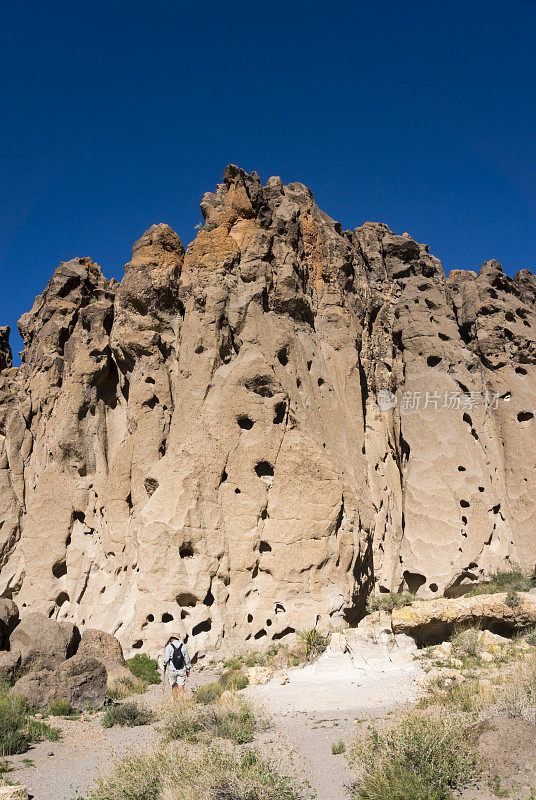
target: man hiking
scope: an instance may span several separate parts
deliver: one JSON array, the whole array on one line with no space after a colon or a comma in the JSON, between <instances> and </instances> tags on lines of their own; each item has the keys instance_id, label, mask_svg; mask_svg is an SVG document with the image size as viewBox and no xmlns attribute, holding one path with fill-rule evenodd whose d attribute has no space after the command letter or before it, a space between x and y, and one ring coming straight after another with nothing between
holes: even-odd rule
<instances>
[{"instance_id":1,"label":"man hiking","mask_svg":"<svg viewBox=\"0 0 536 800\"><path fill-rule=\"evenodd\" d=\"M165 683L165 674L167 668L169 682L172 688L172 697L174 701L178 700L179 696L184 696L185 688L185 682L190 673L191 665L190 658L186 646L177 635L172 635L168 640L165 647L163 664L164 668L164 677L163 694Z\"/></svg>"}]
</instances>

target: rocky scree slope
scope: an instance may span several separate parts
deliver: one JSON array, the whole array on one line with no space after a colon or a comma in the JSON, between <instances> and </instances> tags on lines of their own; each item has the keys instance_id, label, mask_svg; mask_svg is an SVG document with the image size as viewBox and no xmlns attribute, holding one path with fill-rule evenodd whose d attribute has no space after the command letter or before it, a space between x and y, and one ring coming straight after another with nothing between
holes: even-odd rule
<instances>
[{"instance_id":1,"label":"rocky scree slope","mask_svg":"<svg viewBox=\"0 0 536 800\"><path fill-rule=\"evenodd\" d=\"M89 257L62 262L19 326L25 347L20 368L13 368L6 327L0 330L0 594L26 609L116 634L126 651L156 650L171 630L189 637L194 656L268 646L291 637L296 628L358 621L369 592L408 589L422 596L456 595L487 571L511 560L529 568L536 560L536 458L533 407L536 384L536 280L527 269L507 278L497 261L485 262L479 273L457 270L446 279L440 262L407 234L395 235L385 224L369 223L348 232L318 209L308 188L271 178L263 187L257 175L229 165L217 190L202 197L205 224L187 250L168 225L154 225L137 241L121 282L108 281ZM403 410L402 392L498 394L497 408L476 404ZM382 388L399 394L396 407L382 411L375 401Z\"/></svg>"}]
</instances>

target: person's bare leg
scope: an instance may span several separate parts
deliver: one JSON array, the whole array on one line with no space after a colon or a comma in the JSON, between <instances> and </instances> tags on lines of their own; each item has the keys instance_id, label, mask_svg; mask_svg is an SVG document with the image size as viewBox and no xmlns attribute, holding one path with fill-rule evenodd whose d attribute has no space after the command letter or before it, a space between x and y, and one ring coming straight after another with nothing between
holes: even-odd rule
<instances>
[{"instance_id":1,"label":"person's bare leg","mask_svg":"<svg viewBox=\"0 0 536 800\"><path fill-rule=\"evenodd\" d=\"M175 703L178 699L178 688L176 684L175 683L172 687L172 698Z\"/></svg>"},{"instance_id":2,"label":"person's bare leg","mask_svg":"<svg viewBox=\"0 0 536 800\"><path fill-rule=\"evenodd\" d=\"M185 695L185 689L184 685L181 685L175 688L178 688L178 694L180 698L183 698Z\"/></svg>"}]
</instances>

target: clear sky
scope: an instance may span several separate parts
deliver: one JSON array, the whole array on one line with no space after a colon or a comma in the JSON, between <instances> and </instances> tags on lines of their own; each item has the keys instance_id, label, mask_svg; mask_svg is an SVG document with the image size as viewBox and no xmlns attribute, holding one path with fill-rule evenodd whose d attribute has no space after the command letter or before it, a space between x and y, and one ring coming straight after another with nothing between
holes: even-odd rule
<instances>
[{"instance_id":1,"label":"clear sky","mask_svg":"<svg viewBox=\"0 0 536 800\"><path fill-rule=\"evenodd\" d=\"M478 266L495 256L510 274L521 267L536 268L536 0L492 0L325 2L293 0L265 2L94 1L2 0L0 46L2 85L0 118L0 323L12 326L12 350L21 348L15 321L31 306L60 260L90 254L107 276L120 278L133 242L153 223L169 222L186 244L194 238L202 192L213 189L229 161L259 173L263 181L275 173L285 182L300 181L311 187L320 207L350 229L368 220L385 221L395 232L408 232L441 259L446 269Z\"/></svg>"}]
</instances>

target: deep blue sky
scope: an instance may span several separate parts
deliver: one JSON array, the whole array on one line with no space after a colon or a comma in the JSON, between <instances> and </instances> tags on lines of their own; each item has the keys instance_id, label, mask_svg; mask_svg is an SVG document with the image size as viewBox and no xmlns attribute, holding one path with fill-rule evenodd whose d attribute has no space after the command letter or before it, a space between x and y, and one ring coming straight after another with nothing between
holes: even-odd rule
<instances>
[{"instance_id":1,"label":"deep blue sky","mask_svg":"<svg viewBox=\"0 0 536 800\"><path fill-rule=\"evenodd\" d=\"M498 258L509 273L521 267L536 268L536 1L528 0L465 0L461 2L313 2L221 2L183 3L176 0L67 2L32 0L2 0L1 9L0 198L0 324L11 325L13 351L21 347L14 323L43 289L58 261L87 254L100 263L106 275L120 278L133 242L154 222L169 222L186 244L194 237L202 192L214 189L228 161L258 172L263 180L276 173L286 182L301 181L311 187L321 208L351 229L369 219L387 222L392 229L429 244L446 269L479 266L484 259Z\"/></svg>"}]
</instances>

